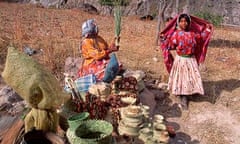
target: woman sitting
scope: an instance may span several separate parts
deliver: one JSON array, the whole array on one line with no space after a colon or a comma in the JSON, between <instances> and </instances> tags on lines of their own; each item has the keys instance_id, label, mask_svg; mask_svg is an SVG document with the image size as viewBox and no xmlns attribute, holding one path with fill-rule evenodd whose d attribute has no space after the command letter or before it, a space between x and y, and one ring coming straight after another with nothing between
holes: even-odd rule
<instances>
[{"instance_id":1,"label":"woman sitting","mask_svg":"<svg viewBox=\"0 0 240 144\"><path fill-rule=\"evenodd\" d=\"M85 21L82 26L82 36L83 38L81 42L80 48L84 59L83 64L78 73L80 78L89 74L94 74L96 77L98 81L102 81L108 83L109 83L114 79L118 72L119 68L119 64L115 54L112 52L118 51L119 47L114 44L116 43L112 43L109 47L106 41L100 36L98 34L98 28L94 20L90 18L90 20ZM117 40L119 41L119 37Z\"/></svg>"}]
</instances>

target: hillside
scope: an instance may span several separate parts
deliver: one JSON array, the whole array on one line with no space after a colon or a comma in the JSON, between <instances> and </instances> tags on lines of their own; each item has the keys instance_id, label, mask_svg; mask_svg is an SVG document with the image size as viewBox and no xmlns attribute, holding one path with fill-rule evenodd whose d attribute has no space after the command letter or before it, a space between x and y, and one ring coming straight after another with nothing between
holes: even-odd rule
<instances>
[{"instance_id":1,"label":"hillside","mask_svg":"<svg viewBox=\"0 0 240 144\"><path fill-rule=\"evenodd\" d=\"M202 97L193 98L190 104L188 111L181 112L176 109L175 98L171 95L158 103L158 113L164 114L168 121L171 121L177 131L178 138L183 140L190 144L238 144L240 140L240 44L240 34L239 29L219 27L215 29L208 51L206 60L204 64L201 68L201 72L204 84L206 94ZM0 3L0 60L1 64L0 69L0 74L4 67L4 62L7 50L7 45L14 45L21 49L26 46L36 49L43 49L42 53L34 57L51 70L61 82L63 78L62 73L65 59L69 56L79 57L78 50L81 32L81 25L84 20L91 18L95 18L99 26L101 36L109 42L113 39L114 33L114 19L110 16L102 16L86 13L77 9L45 9L30 5L18 4ZM133 70L140 69L147 73L148 77L153 79L157 79L163 82L167 82L168 74L164 66L162 59L161 51L158 50L160 46L155 46L155 41L157 25L157 21L141 21L135 16L123 18L121 37L121 45L118 57L125 67ZM155 56L159 61L152 60ZM3 85L2 79L0 84Z\"/></svg>"},{"instance_id":2,"label":"hillside","mask_svg":"<svg viewBox=\"0 0 240 144\"><path fill-rule=\"evenodd\" d=\"M124 16L130 16L134 15L143 16L148 14L154 17L158 14L158 9L159 5L164 5L159 3L165 1L169 5L165 12L165 16L167 17L171 16L175 16L176 13L185 11L187 7L190 14L203 14L211 20L213 16L219 16L223 19L223 24L234 25L240 25L240 18L239 20L240 11L239 9L240 5L239 0L206 0L202 1L190 0L165 0L161 1L157 0L124 0L122 9ZM114 1L114 0L74 0L1 0L3 1L23 3L28 3L33 4L47 8L76 8L93 13L97 13L103 15L113 15L113 8L109 2ZM109 5L104 5L104 3L107 4ZM178 9L178 12L175 10Z\"/></svg>"}]
</instances>

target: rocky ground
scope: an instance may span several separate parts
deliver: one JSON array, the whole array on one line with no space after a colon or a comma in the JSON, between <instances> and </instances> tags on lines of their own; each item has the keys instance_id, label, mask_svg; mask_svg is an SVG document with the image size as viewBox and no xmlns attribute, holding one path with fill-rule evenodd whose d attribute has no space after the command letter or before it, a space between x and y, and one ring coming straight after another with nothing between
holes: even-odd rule
<instances>
[{"instance_id":1,"label":"rocky ground","mask_svg":"<svg viewBox=\"0 0 240 144\"><path fill-rule=\"evenodd\" d=\"M177 106L177 99L172 95L167 93L157 101L157 105L155 109L155 113L159 113L164 115L169 123L176 129L177 136L172 143L183 143L183 141L188 144L238 144L240 141L240 94L240 45L239 41L240 35L239 28L227 28L219 27L215 29L208 51L207 57L204 65L201 65L201 73L204 84L205 92L205 96L195 96L191 98L188 111L180 111ZM30 5L20 5L16 4L0 3L0 55L1 59L0 72L3 71L7 49L7 45L13 45L17 47L21 50L27 46L42 52L32 57L37 59L56 75L61 83L63 79L63 69L65 59L69 56L77 57L79 54L78 48L80 39L80 31L82 22L89 18L95 18L99 26L100 34L110 43L114 36L114 19L110 16L105 17L86 13L77 9L67 10L45 9ZM168 75L163 64L161 53L155 45L156 30L157 25L157 21L141 21L136 17L124 17L123 20L121 36L121 48L117 55L124 67L135 70L139 69L144 71L147 75L147 79L153 79L166 84ZM5 87L4 81L0 78L0 83L1 87ZM1 113L0 120L4 121L6 117ZM14 105L13 101L10 101L6 107ZM1 102L6 99L1 95ZM5 126L0 123L1 130ZM11 118L9 115L9 122Z\"/></svg>"}]
</instances>

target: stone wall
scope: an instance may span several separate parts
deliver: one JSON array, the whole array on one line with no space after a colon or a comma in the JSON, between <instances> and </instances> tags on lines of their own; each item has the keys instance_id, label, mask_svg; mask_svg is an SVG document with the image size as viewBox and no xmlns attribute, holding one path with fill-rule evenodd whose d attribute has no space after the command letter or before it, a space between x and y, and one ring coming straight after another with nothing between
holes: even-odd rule
<instances>
[{"instance_id":1,"label":"stone wall","mask_svg":"<svg viewBox=\"0 0 240 144\"><path fill-rule=\"evenodd\" d=\"M224 20L224 24L240 25L240 0L189 0L190 6L189 5L189 10L190 14L193 14L199 12L205 11L218 15L223 16ZM113 13L113 7L109 6L104 6L100 4L99 5L99 0L8 0L11 1L25 2L36 3L40 3L45 7L55 7L53 6L60 8L80 8L85 10L86 11L95 13L103 15L112 15ZM123 14L127 16L128 15L136 15L143 16L147 14L153 15L154 16L158 13L157 11L159 0L134 0L130 0L129 6L123 7ZM174 14L176 10L174 9L176 8L175 4L176 0L173 0L173 4L171 8L166 11L166 16L169 16ZM184 7L186 7L186 0L179 0L179 12L183 11ZM150 2L149 3L149 11L147 11L146 1Z\"/></svg>"},{"instance_id":2,"label":"stone wall","mask_svg":"<svg viewBox=\"0 0 240 144\"><path fill-rule=\"evenodd\" d=\"M191 0L190 5L192 5L190 8L190 12L194 13L195 12L203 11L207 11L214 14L218 15L223 16L224 20L224 23L227 24L240 25L240 0L201 0L195 1L197 0Z\"/></svg>"}]
</instances>

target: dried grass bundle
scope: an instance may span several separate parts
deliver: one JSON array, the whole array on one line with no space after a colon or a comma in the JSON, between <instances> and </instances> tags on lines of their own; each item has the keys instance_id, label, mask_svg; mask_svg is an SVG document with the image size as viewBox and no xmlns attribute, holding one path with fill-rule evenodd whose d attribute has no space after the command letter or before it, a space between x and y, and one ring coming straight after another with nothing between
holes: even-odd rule
<instances>
[{"instance_id":1,"label":"dried grass bundle","mask_svg":"<svg viewBox=\"0 0 240 144\"><path fill-rule=\"evenodd\" d=\"M121 31L121 0L115 0L114 4L115 3L114 15L115 27L114 31L115 29L115 37L117 38L116 41L116 45L120 45L119 44L118 36L119 38Z\"/></svg>"},{"instance_id":2,"label":"dried grass bundle","mask_svg":"<svg viewBox=\"0 0 240 144\"><path fill-rule=\"evenodd\" d=\"M43 110L32 108L33 109L29 112L24 120L25 122L25 132L31 131L34 128L36 128L36 130L42 130L47 132L48 131L55 132L57 131L57 127L59 123L59 117L56 111L54 110Z\"/></svg>"}]
</instances>

